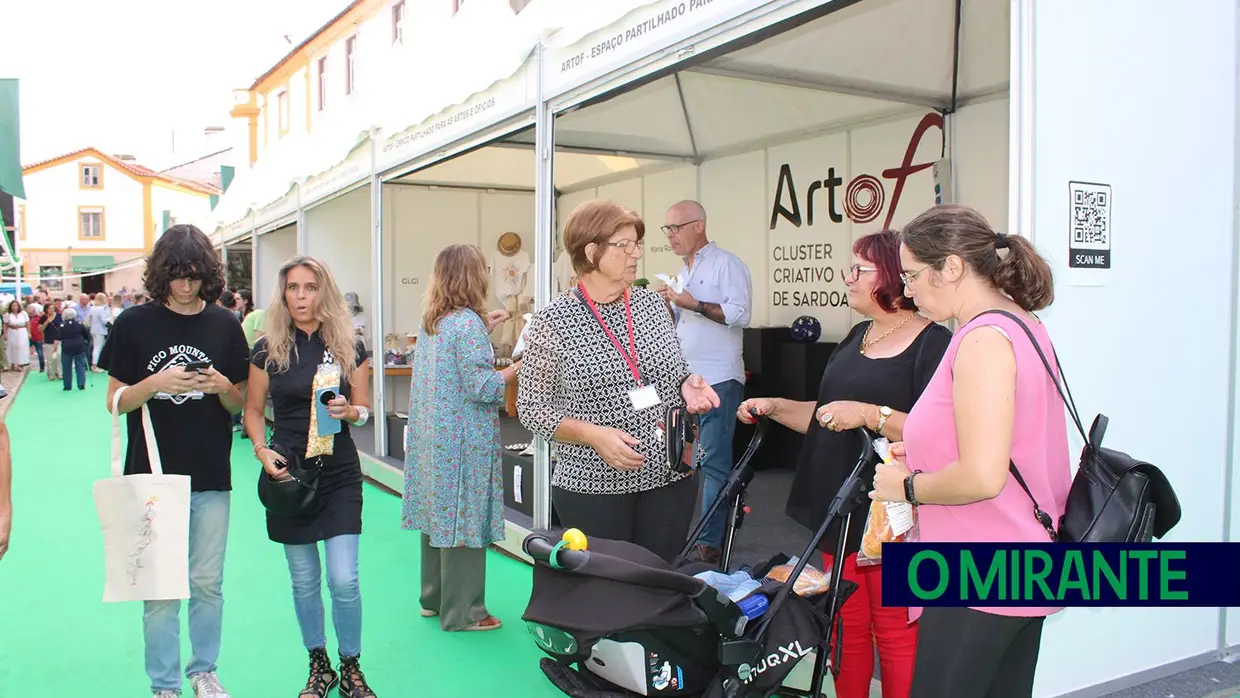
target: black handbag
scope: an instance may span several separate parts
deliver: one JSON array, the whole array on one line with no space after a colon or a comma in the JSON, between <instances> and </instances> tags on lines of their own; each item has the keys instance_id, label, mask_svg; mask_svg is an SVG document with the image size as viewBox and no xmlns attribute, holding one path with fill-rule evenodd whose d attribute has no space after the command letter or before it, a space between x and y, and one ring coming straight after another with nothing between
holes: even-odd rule
<instances>
[{"instance_id":1,"label":"black handbag","mask_svg":"<svg viewBox=\"0 0 1240 698\"><path fill-rule=\"evenodd\" d=\"M314 504L321 468L321 460L317 458L312 460L312 465L307 465L306 461L291 450L279 445L274 444L269 447L277 453L291 478L284 480L275 480L264 470L260 470L258 482L258 494L260 501L267 510L282 517L295 518L309 511Z\"/></svg>"},{"instance_id":2,"label":"black handbag","mask_svg":"<svg viewBox=\"0 0 1240 698\"><path fill-rule=\"evenodd\" d=\"M1081 456L1078 471L1071 485L1063 514L1057 528L1049 515L1041 509L1014 463L1010 461L1010 473L1033 502L1034 515L1047 531L1052 541L1091 543L1120 543L1147 542L1165 536L1181 519L1181 507L1173 488L1162 471L1154 465L1135 459L1126 453L1101 447L1109 419L1104 415L1098 414L1087 435L1064 377L1062 385L1031 331L1021 319L1011 313L1000 310L988 310L983 313L1000 314L1016 322L1025 332L1044 364L1085 444ZM1063 371L1055 355L1059 376L1063 378Z\"/></svg>"},{"instance_id":3,"label":"black handbag","mask_svg":"<svg viewBox=\"0 0 1240 698\"><path fill-rule=\"evenodd\" d=\"M692 471L695 466L696 445L700 430L700 419L698 415L692 414L684 407L668 407L665 412L663 425L665 434L664 438L667 465L674 472L684 474Z\"/></svg>"}]
</instances>

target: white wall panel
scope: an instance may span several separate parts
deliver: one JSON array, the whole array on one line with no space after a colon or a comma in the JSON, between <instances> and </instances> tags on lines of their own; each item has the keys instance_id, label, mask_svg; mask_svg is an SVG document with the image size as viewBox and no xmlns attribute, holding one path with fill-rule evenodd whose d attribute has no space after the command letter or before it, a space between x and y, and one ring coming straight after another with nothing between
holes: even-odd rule
<instances>
[{"instance_id":1,"label":"white wall panel","mask_svg":"<svg viewBox=\"0 0 1240 698\"><path fill-rule=\"evenodd\" d=\"M297 255L296 225L288 225L258 237L258 253L257 288L254 294L256 304L260 307L269 307L275 302L282 302L281 298L276 295L279 269L290 259Z\"/></svg>"},{"instance_id":2,"label":"white wall panel","mask_svg":"<svg viewBox=\"0 0 1240 698\"><path fill-rule=\"evenodd\" d=\"M665 223L665 212L674 204L687 199L696 200L698 195L697 188L697 170L691 166L682 166L643 177L643 199L647 229L645 260L645 275L655 284L655 274L664 273L672 277L683 264L683 260L672 252L666 236L659 228ZM708 235L713 235L712 220L708 222Z\"/></svg>"},{"instance_id":3,"label":"white wall panel","mask_svg":"<svg viewBox=\"0 0 1240 698\"><path fill-rule=\"evenodd\" d=\"M373 323L373 292L370 238L370 188L365 186L306 211L305 216L307 231L306 237L307 253L323 262L329 267L342 293L357 292L368 329Z\"/></svg>"},{"instance_id":4,"label":"white wall panel","mask_svg":"<svg viewBox=\"0 0 1240 698\"><path fill-rule=\"evenodd\" d=\"M1194 2L1191 13L1179 4L1147 0L1038 0L1034 5L1033 219L1036 245L1049 258L1056 277L1056 300L1044 316L1084 419L1103 411L1111 420L1105 444L1161 466L1177 490L1184 516L1169 541L1213 541L1222 537L1228 446L1231 340L1236 188L1236 5L1231 2ZM1215 650L1220 637L1218 608L1120 609L1071 609L1050 619L1044 631L1036 696L1053 696ZM1108 235L1112 256L1110 270L1069 269L1072 207L1069 181L1100 182L1112 188ZM1189 176L1189 198L1176 199L1169 187L1172 172ZM1191 247L1169 245L1175 235L1192 237ZM1147 98L1150 84L1160 85L1158 99ZM1150 51L1149 38L1157 36L1159 51ZM1074 462L1080 438L1072 444Z\"/></svg>"},{"instance_id":5,"label":"white wall panel","mask_svg":"<svg viewBox=\"0 0 1240 698\"><path fill-rule=\"evenodd\" d=\"M458 243L479 244L488 261L495 252L499 235L508 231L516 232L523 238L525 251L533 258L533 194L439 189L389 185L385 188L384 237L385 273L389 279L384 332L403 334L419 331L422 311L422 296L430 279L435 257L445 246ZM494 298L489 298L489 308L499 307Z\"/></svg>"}]
</instances>

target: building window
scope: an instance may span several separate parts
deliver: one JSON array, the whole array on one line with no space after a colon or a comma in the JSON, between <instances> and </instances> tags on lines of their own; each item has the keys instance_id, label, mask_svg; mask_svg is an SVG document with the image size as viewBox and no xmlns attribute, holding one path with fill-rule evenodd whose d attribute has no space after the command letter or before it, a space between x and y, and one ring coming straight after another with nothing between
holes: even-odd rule
<instances>
[{"instance_id":1,"label":"building window","mask_svg":"<svg viewBox=\"0 0 1240 698\"><path fill-rule=\"evenodd\" d=\"M103 207L79 207L79 240L102 241L105 237L105 216Z\"/></svg>"},{"instance_id":2,"label":"building window","mask_svg":"<svg viewBox=\"0 0 1240 698\"><path fill-rule=\"evenodd\" d=\"M346 94L353 94L356 86L356 71L357 35L353 35L347 39L345 43L346 63L345 88Z\"/></svg>"},{"instance_id":3,"label":"building window","mask_svg":"<svg viewBox=\"0 0 1240 698\"><path fill-rule=\"evenodd\" d=\"M278 93L277 98L279 133L281 137L287 134L290 126L289 97L288 90L284 89Z\"/></svg>"},{"instance_id":4,"label":"building window","mask_svg":"<svg viewBox=\"0 0 1240 698\"><path fill-rule=\"evenodd\" d=\"M395 45L403 45L403 28L405 16L405 4L404 0L400 0L392 6L392 43Z\"/></svg>"},{"instance_id":5,"label":"building window","mask_svg":"<svg viewBox=\"0 0 1240 698\"><path fill-rule=\"evenodd\" d=\"M102 165L98 164L84 164L80 166L80 188L100 188L103 186L102 181Z\"/></svg>"},{"instance_id":6,"label":"building window","mask_svg":"<svg viewBox=\"0 0 1240 698\"><path fill-rule=\"evenodd\" d=\"M63 280L59 277L63 276L63 268L60 266L40 266L38 270L41 285L42 285L50 291L63 291Z\"/></svg>"},{"instance_id":7,"label":"building window","mask_svg":"<svg viewBox=\"0 0 1240 698\"><path fill-rule=\"evenodd\" d=\"M319 93L318 96L318 110L321 111L326 108L327 102L326 96L328 93L328 61L325 56L317 60L318 84Z\"/></svg>"}]
</instances>

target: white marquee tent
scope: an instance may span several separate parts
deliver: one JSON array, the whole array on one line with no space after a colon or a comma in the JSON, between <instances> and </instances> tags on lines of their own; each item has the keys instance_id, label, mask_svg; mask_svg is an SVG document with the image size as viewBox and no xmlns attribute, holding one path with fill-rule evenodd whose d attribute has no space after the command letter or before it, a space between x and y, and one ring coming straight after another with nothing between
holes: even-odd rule
<instances>
[{"instance_id":1,"label":"white marquee tent","mask_svg":"<svg viewBox=\"0 0 1240 698\"><path fill-rule=\"evenodd\" d=\"M655 230L664 204L694 193L723 221L715 237L738 248L757 233L755 296L770 297L774 221L769 220L779 165L791 161L800 190L829 179L828 166L839 168L844 187L860 173L876 175L887 207L901 182L884 171L945 158L951 165L946 182L926 170L907 180L897 224L933 198L932 185L983 210L995 226L1030 237L1050 261L1058 280L1056 304L1045 315L1083 411L1108 413L1114 445L1162 465L1178 490L1186 516L1171 538L1177 541L1235 539L1240 527L1231 505L1235 492L1237 361L1236 81L1236 6L1229 0L1206 0L1187 13L1178 5L1152 0L622 0L592 3L534 1L521 16L534 57L513 49L500 67L437 102L422 105L401 124L425 123L485 96L515 72L518 56L536 87L485 118L415 145L399 164L367 161L354 179L403 185L532 191L538 303L551 297L557 219L584 196L629 194ZM1093 696L1218 658L1240 644L1240 615L1223 609L1072 609L1047 623L1036 696ZM1068 181L1104 182L1115 189L1113 269L1085 269L1070 265ZM305 218L287 185L267 202L241 195L220 237L231 240ZM869 201L859 194L844 230L822 233L841 243L886 221L868 217ZM1168 182L1150 172L1193 173L1193 206L1168 204ZM375 238L369 248L377 299L384 290L383 242ZM1197 245L1187 252L1168 247L1166 230L1191 230ZM932 123L920 143L910 136L929 116L944 113L941 138ZM372 221L380 221L389 186L370 198ZM1155 281L1186 276L1192 288L1165 288ZM539 445L539 482L547 482L546 445ZM1227 301L1210 308L1176 293ZM561 20L559 32L535 30L549 17ZM398 108L382 114L388 125L399 123ZM787 317L768 307L767 318L777 325ZM543 496L535 520L548 515ZM1174 318L1179 329L1157 330Z\"/></svg>"}]
</instances>

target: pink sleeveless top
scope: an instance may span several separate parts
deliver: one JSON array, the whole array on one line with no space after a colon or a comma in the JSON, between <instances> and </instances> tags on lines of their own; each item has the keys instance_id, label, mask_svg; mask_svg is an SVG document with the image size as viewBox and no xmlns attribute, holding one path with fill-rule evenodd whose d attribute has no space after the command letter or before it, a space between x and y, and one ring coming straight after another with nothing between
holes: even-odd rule
<instances>
[{"instance_id":1,"label":"pink sleeveless top","mask_svg":"<svg viewBox=\"0 0 1240 698\"><path fill-rule=\"evenodd\" d=\"M929 473L939 470L959 459L953 404L953 368L961 339L972 330L991 324L1008 335L1015 353L1017 380L1011 457L1042 508L1057 523L1063 511L1071 481L1065 407L1036 350L1021 327L1003 315L984 314L957 330L938 368L906 420L903 431L908 468ZM926 542L1048 542L1048 534L1034 516L1032 502L1010 474L1001 494L993 499L956 506L922 504L919 508L920 538ZM1012 607L1008 608L975 608L980 611L1009 616L1046 616L1063 609L1059 607ZM1027 323L1054 369L1053 347L1043 323ZM910 608L910 620L916 620L922 609Z\"/></svg>"}]
</instances>

